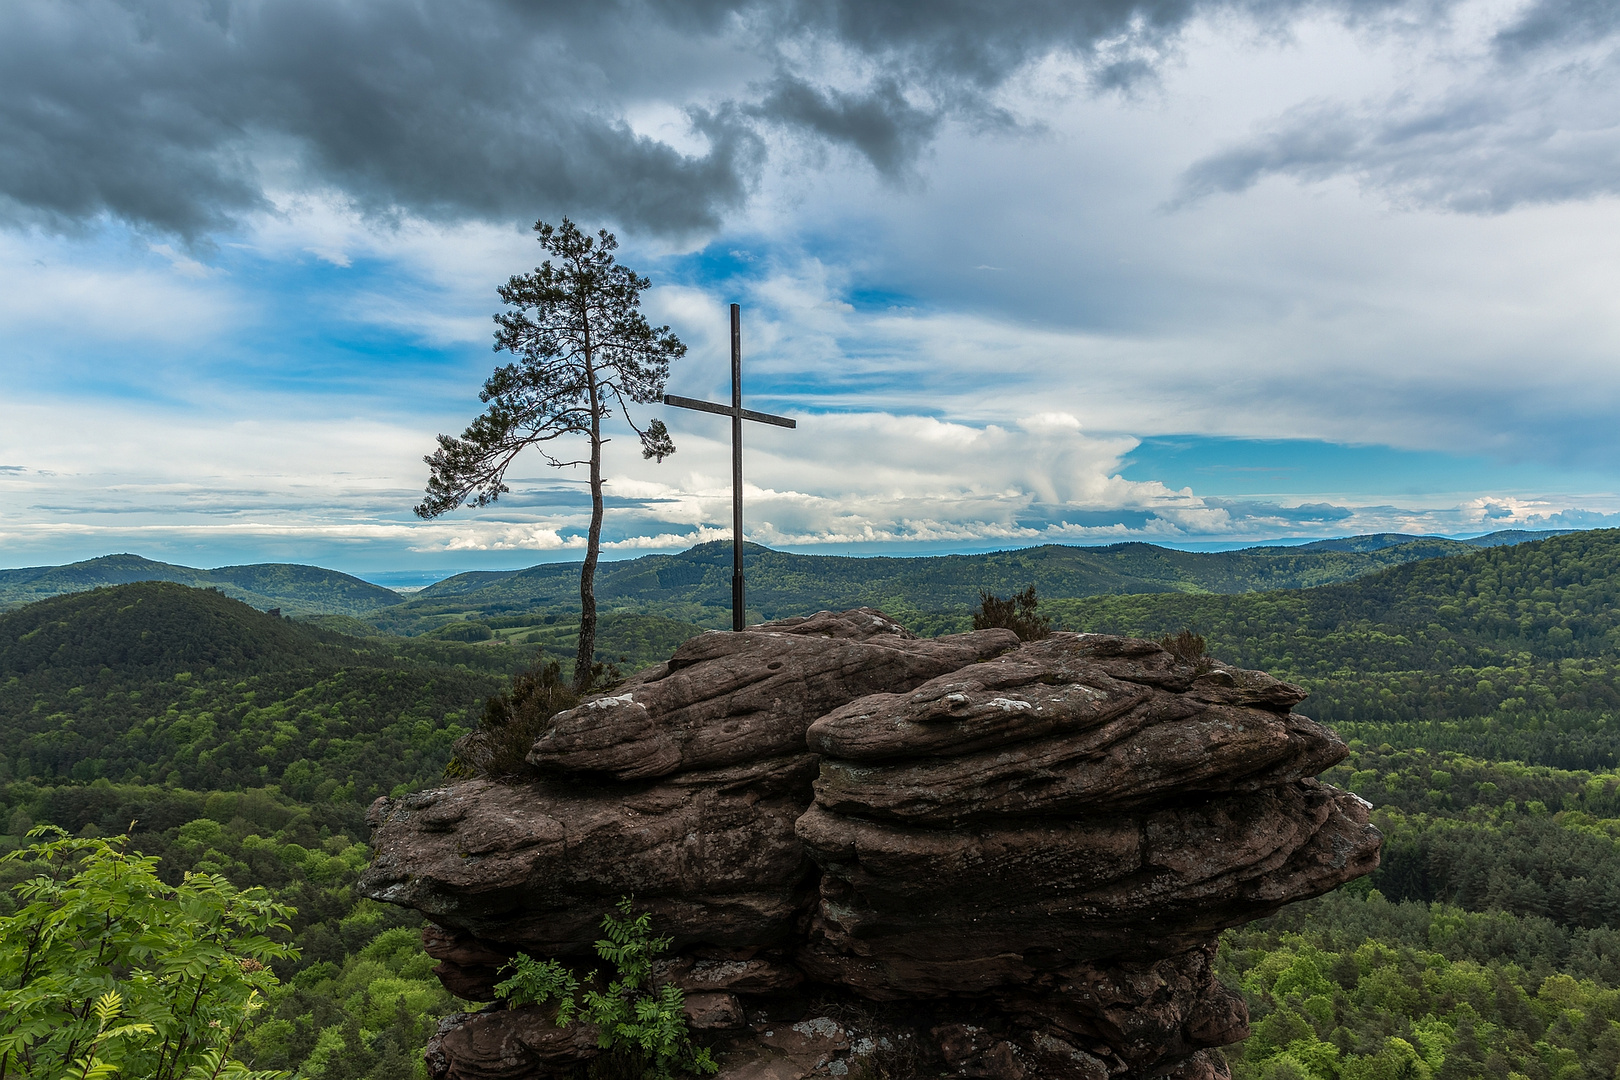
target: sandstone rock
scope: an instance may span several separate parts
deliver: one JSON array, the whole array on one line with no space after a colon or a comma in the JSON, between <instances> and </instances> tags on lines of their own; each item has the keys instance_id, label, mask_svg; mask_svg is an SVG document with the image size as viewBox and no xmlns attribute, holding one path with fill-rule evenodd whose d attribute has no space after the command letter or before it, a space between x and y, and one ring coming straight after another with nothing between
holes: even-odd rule
<instances>
[{"instance_id":1,"label":"sandstone rock","mask_svg":"<svg viewBox=\"0 0 1620 1080\"><path fill-rule=\"evenodd\" d=\"M446 988L457 996L470 1001L490 1001L494 999L494 986L505 978L498 970L509 961L515 950L481 941L471 934L448 930L429 923L422 930L424 952L441 962L431 970Z\"/></svg>"},{"instance_id":2,"label":"sandstone rock","mask_svg":"<svg viewBox=\"0 0 1620 1080\"><path fill-rule=\"evenodd\" d=\"M862 610L763 624L741 633L708 632L683 644L667 663L630 679L613 695L597 698L556 717L528 757L535 767L562 772L607 774L621 780L654 778L685 770L716 768L804 750L804 731L815 718L853 699L878 690L906 689L1019 646L1016 635L1006 630L988 630L927 640L917 639L874 611Z\"/></svg>"},{"instance_id":3,"label":"sandstone rock","mask_svg":"<svg viewBox=\"0 0 1620 1080\"><path fill-rule=\"evenodd\" d=\"M416 908L440 926L542 955L589 955L603 915L621 896L633 894L653 912L660 932L674 934L678 945L757 946L786 940L803 900L811 867L794 832L815 766L812 756L800 754L742 767L688 773L651 785L601 787L547 780L511 786L476 780L379 803L372 810L374 859L356 887L364 896Z\"/></svg>"},{"instance_id":4,"label":"sandstone rock","mask_svg":"<svg viewBox=\"0 0 1620 1080\"><path fill-rule=\"evenodd\" d=\"M891 973L883 989L941 993L983 989L991 978L1025 980L1042 966L1104 956L1152 956L1186 949L1218 930L1266 915L1290 900L1318 895L1376 867L1380 839L1359 799L1310 780L1265 791L1217 797L1198 804L1077 819L1020 820L952 829L923 829L847 817L814 806L798 820L799 837L825 872L814 946L860 957L882 957ZM841 978L865 992L877 990L873 968ZM828 975L827 962L816 959L817 971ZM966 969L965 985L950 982Z\"/></svg>"},{"instance_id":5,"label":"sandstone rock","mask_svg":"<svg viewBox=\"0 0 1620 1080\"><path fill-rule=\"evenodd\" d=\"M946 1065L957 1075L988 1080L1022 1080L1026 1070L1019 1060L1019 1053L1013 1044L971 1024L955 1023L935 1027L930 1033L937 1042Z\"/></svg>"},{"instance_id":6,"label":"sandstone rock","mask_svg":"<svg viewBox=\"0 0 1620 1080\"><path fill-rule=\"evenodd\" d=\"M526 1080L566 1069L599 1055L596 1027L577 1021L562 1029L551 1023L541 1008L533 1006L509 1010L502 1006L471 1014L458 1014L442 1019L424 1052L431 1080Z\"/></svg>"},{"instance_id":7,"label":"sandstone rock","mask_svg":"<svg viewBox=\"0 0 1620 1080\"><path fill-rule=\"evenodd\" d=\"M806 738L811 749L831 757L863 762L922 755L959 755L1057 734L1090 731L1154 699L1158 706L1137 712L1138 724L1171 722L1197 713L1200 705L1251 707L1285 713L1306 696L1304 690L1260 672L1220 667L1200 675L1151 641L1060 633L992 659L932 680L908 693L876 693L827 713L811 725ZM1186 690L1180 699L1165 686Z\"/></svg>"},{"instance_id":8,"label":"sandstone rock","mask_svg":"<svg viewBox=\"0 0 1620 1080\"><path fill-rule=\"evenodd\" d=\"M713 1080L802 1080L810 1076L847 1075L848 1065L837 1056L850 1049L850 1041L843 1026L826 1017L813 1017L802 1021L766 1026L753 1033L753 1037L723 1044L718 1060L720 1069ZM829 1066L840 1065L843 1071L831 1073Z\"/></svg>"},{"instance_id":9,"label":"sandstone rock","mask_svg":"<svg viewBox=\"0 0 1620 1080\"><path fill-rule=\"evenodd\" d=\"M779 960L751 954L758 950L732 950L730 956L711 955L719 950L710 949L707 956L685 956L654 962L654 977L661 982L669 982L685 992L729 991L747 994L779 994L795 989L804 982L803 974L796 968Z\"/></svg>"},{"instance_id":10,"label":"sandstone rock","mask_svg":"<svg viewBox=\"0 0 1620 1080\"><path fill-rule=\"evenodd\" d=\"M653 975L684 990L690 1026L714 1040L723 1080L791 1080L847 1074L881 1046L911 1071L1002 1080L1089 1080L1165 1076L1188 1080L1230 1080L1217 1048L1247 1035L1247 1010L1213 975L1214 935L1374 869L1380 840L1362 801L1311 779L1346 753L1335 734L1292 711L1304 691L1265 674L1178 656L1147 640L1067 633L1021 646L1006 630L920 641L877 612L861 609L699 637L617 691L556 718L529 756L543 778L509 785L473 780L373 805L375 861L358 886L363 895L416 908L432 920L423 940L448 988L487 998L506 959L520 950L593 969L602 915L628 894L675 943ZM575 1071L595 1053L595 1033L580 1023L559 1031L532 1007L451 1018L429 1046L434 1080L514 1080Z\"/></svg>"},{"instance_id":11,"label":"sandstone rock","mask_svg":"<svg viewBox=\"0 0 1620 1080\"><path fill-rule=\"evenodd\" d=\"M701 992L686 994L684 1000L684 1013L690 1029L695 1032L709 1032L735 1029L743 1027L746 1021L744 1011L736 995L723 992Z\"/></svg>"},{"instance_id":12,"label":"sandstone rock","mask_svg":"<svg viewBox=\"0 0 1620 1080\"><path fill-rule=\"evenodd\" d=\"M1055 735L954 757L930 757L878 764L824 758L816 785L817 803L832 811L918 823L949 824L990 816L1029 816L1148 805L1179 795L1254 790L1311 777L1343 759L1348 749L1331 731L1302 716L1220 705L1195 708L1182 698L1152 699L1095 729L1072 735Z\"/></svg>"},{"instance_id":13,"label":"sandstone rock","mask_svg":"<svg viewBox=\"0 0 1620 1080\"><path fill-rule=\"evenodd\" d=\"M1149 963L1081 964L1046 974L1036 986L1003 991L997 996L1004 1009L1024 1023L1083 1044L1103 1044L1131 1070L1143 1072L1166 1059L1188 1058L1198 1051L1247 1038L1247 1010L1240 996L1219 983L1212 970L1216 946L1212 943Z\"/></svg>"},{"instance_id":14,"label":"sandstone rock","mask_svg":"<svg viewBox=\"0 0 1620 1080\"><path fill-rule=\"evenodd\" d=\"M1191 1056L1163 1074L1164 1080L1231 1080L1232 1075L1228 1063L1218 1050L1203 1050Z\"/></svg>"}]
</instances>

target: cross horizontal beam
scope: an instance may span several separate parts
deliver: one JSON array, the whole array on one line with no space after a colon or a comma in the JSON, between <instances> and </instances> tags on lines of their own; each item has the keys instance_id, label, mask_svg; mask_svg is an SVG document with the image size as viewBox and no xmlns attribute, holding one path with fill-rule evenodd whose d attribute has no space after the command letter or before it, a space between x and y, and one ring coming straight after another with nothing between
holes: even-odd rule
<instances>
[{"instance_id":1,"label":"cross horizontal beam","mask_svg":"<svg viewBox=\"0 0 1620 1080\"><path fill-rule=\"evenodd\" d=\"M795 419L744 409L734 409L734 407L676 395L665 394L663 398L664 403L672 406L707 412L728 417L739 416L743 419L792 429L797 427Z\"/></svg>"}]
</instances>

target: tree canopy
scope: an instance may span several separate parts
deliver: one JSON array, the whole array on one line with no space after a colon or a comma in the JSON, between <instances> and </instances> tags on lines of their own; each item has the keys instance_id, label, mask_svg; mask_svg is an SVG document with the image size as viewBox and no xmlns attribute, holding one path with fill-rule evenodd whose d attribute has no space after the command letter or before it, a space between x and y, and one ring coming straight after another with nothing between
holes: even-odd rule
<instances>
[{"instance_id":1,"label":"tree canopy","mask_svg":"<svg viewBox=\"0 0 1620 1080\"><path fill-rule=\"evenodd\" d=\"M509 309L496 315L495 350L513 353L517 361L495 369L479 396L487 406L460 437L438 435L439 449L424 459L431 470L424 501L414 511L423 518L437 517L468 502L483 507L509 492L504 475L518 455L532 446L554 467L588 466L592 509L580 586L582 612L575 671L575 687L582 689L590 683L596 630L594 583L604 509L601 453L604 421L618 413L640 437L644 457L660 460L676 451L665 425L658 418L638 427L630 406L660 401L672 361L684 355L687 347L665 326L653 328L639 310L640 296L651 282L616 262L617 239L604 228L593 239L565 216L560 227L537 221L539 241L552 256L531 274L514 276L497 291ZM579 459L550 445L570 435L587 439L587 455Z\"/></svg>"}]
</instances>

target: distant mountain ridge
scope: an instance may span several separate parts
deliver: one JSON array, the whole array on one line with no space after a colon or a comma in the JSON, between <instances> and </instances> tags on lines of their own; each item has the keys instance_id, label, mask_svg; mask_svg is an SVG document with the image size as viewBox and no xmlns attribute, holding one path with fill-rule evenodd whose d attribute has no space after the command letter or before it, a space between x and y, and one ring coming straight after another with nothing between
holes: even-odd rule
<instances>
[{"instance_id":1,"label":"distant mountain ridge","mask_svg":"<svg viewBox=\"0 0 1620 1080\"><path fill-rule=\"evenodd\" d=\"M1350 537L1325 539L1293 547L1288 550L1307 552L1334 551L1371 552L1419 541L1446 541L1477 548L1508 546L1568 534L1578 530L1555 530L1535 531L1515 529L1499 531L1477 537L1455 540L1435 535L1392 533L1367 534Z\"/></svg>"},{"instance_id":2,"label":"distant mountain ridge","mask_svg":"<svg viewBox=\"0 0 1620 1080\"><path fill-rule=\"evenodd\" d=\"M745 545L751 620L867 605L881 607L926 634L958 629L983 587L1004 595L1032 584L1047 599L1144 593L1233 594L1339 583L1395 565L1559 535L1511 530L1465 540L1387 533L1323 540L1304 545L1254 547L1225 552L1187 552L1136 542L1097 547L1052 545L975 555L888 557L804 555ZM412 594L398 593L340 572L301 564L272 563L197 569L120 553L66 565L0 570L0 612L61 594L143 581L166 581L218 591L258 608L304 617L339 617L335 629L419 634L472 618L506 630L551 617L545 637L561 632L556 618L578 610L578 563L548 563L511 571L474 571L455 575ZM601 610L654 615L696 627L729 625L731 549L724 541L698 545L683 552L601 564L596 583Z\"/></svg>"},{"instance_id":3,"label":"distant mountain ridge","mask_svg":"<svg viewBox=\"0 0 1620 1080\"><path fill-rule=\"evenodd\" d=\"M0 612L54 596L102 587L148 581L169 581L197 588L215 588L226 595L261 609L279 608L290 615L336 614L362 616L399 603L403 596L342 572L298 564L255 564L206 570L158 562L125 552L66 565L0 570Z\"/></svg>"},{"instance_id":4,"label":"distant mountain ridge","mask_svg":"<svg viewBox=\"0 0 1620 1080\"><path fill-rule=\"evenodd\" d=\"M1460 542L1446 538L1380 534L1294 547L1263 546L1226 552L1187 552L1136 542L1099 547L1051 545L984 554L909 557L800 555L747 544L745 554L750 621L866 605L879 607L922 634L961 629L982 588L1005 595L1033 584L1042 598L1170 592L1231 594L1308 587L1345 581L1395 565L1471 552L1492 544L1488 536ZM453 618L481 618L493 627L516 627L522 613L577 611L578 563L550 563L514 571L482 571L456 575L413 594L396 607L377 613L371 621L395 632L420 633ZM602 611L638 611L701 626L722 626L729 622L732 556L729 542L701 544L683 552L600 564L595 586ZM1513 544L1543 535L1521 532L1504 540Z\"/></svg>"}]
</instances>

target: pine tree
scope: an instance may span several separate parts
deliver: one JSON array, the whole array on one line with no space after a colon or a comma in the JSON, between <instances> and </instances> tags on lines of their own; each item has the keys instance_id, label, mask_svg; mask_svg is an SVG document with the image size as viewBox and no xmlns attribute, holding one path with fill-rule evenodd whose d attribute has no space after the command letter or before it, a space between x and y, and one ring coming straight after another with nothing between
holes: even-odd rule
<instances>
[{"instance_id":1,"label":"pine tree","mask_svg":"<svg viewBox=\"0 0 1620 1080\"><path fill-rule=\"evenodd\" d=\"M495 351L509 351L519 359L494 371L479 397L489 407L458 437L438 435L439 449L424 459L431 469L424 502L414 510L422 519L437 517L468 502L484 507L510 491L503 478L517 455L533 446L554 468L588 466L592 510L580 583L581 617L573 682L580 693L591 684L597 622L594 588L604 509L601 453L604 421L619 413L640 437L644 457L660 460L676 451L662 420L652 419L644 430L636 425L629 405L661 401L671 362L683 356L687 347L665 326L652 328L639 311L640 295L651 283L615 261L616 238L604 228L593 239L565 217L560 227L538 221L534 227L544 248L552 256L531 274L515 276L497 291L509 309L496 315ZM547 448L568 435L587 439L588 456L578 459Z\"/></svg>"}]
</instances>

